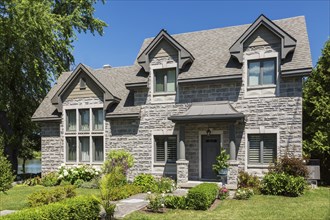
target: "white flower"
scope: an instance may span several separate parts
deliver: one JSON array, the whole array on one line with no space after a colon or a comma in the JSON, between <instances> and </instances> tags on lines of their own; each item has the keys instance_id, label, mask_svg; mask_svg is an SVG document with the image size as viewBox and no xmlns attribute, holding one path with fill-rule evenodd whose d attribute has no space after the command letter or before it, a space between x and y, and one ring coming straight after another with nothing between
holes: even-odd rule
<instances>
[{"instance_id":1,"label":"white flower","mask_svg":"<svg viewBox=\"0 0 330 220\"><path fill-rule=\"evenodd\" d=\"M164 207L164 204L161 204L161 207Z\"/></svg>"},{"instance_id":2,"label":"white flower","mask_svg":"<svg viewBox=\"0 0 330 220\"><path fill-rule=\"evenodd\" d=\"M68 175L68 171L66 170L64 170L63 173L64 176L67 176Z\"/></svg>"},{"instance_id":3,"label":"white flower","mask_svg":"<svg viewBox=\"0 0 330 220\"><path fill-rule=\"evenodd\" d=\"M152 193L149 191L146 193L150 195Z\"/></svg>"},{"instance_id":4,"label":"white flower","mask_svg":"<svg viewBox=\"0 0 330 220\"><path fill-rule=\"evenodd\" d=\"M166 196L165 195L165 193L162 193L162 197Z\"/></svg>"},{"instance_id":5,"label":"white flower","mask_svg":"<svg viewBox=\"0 0 330 220\"><path fill-rule=\"evenodd\" d=\"M58 179L62 179L63 177L63 175L59 175Z\"/></svg>"},{"instance_id":6,"label":"white flower","mask_svg":"<svg viewBox=\"0 0 330 220\"><path fill-rule=\"evenodd\" d=\"M65 163L61 163L60 167L61 165L61 167L65 167Z\"/></svg>"}]
</instances>

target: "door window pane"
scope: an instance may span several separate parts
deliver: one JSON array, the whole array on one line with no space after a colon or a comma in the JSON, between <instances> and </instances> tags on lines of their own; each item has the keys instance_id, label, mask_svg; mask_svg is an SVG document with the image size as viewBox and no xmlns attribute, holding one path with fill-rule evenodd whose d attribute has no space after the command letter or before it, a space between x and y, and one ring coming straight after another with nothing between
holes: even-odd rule
<instances>
[{"instance_id":1,"label":"door window pane","mask_svg":"<svg viewBox=\"0 0 330 220\"><path fill-rule=\"evenodd\" d=\"M66 124L67 122L66 129L68 131L75 131L76 129L76 110L66 110Z\"/></svg>"},{"instance_id":2,"label":"door window pane","mask_svg":"<svg viewBox=\"0 0 330 220\"><path fill-rule=\"evenodd\" d=\"M83 137L79 138L80 140L80 162L89 162L90 160L90 150L89 141L89 137Z\"/></svg>"},{"instance_id":3,"label":"door window pane","mask_svg":"<svg viewBox=\"0 0 330 220\"><path fill-rule=\"evenodd\" d=\"M275 69L274 60L263 61L263 83L264 85L269 84L275 84Z\"/></svg>"},{"instance_id":4,"label":"door window pane","mask_svg":"<svg viewBox=\"0 0 330 220\"><path fill-rule=\"evenodd\" d=\"M103 137L93 137L93 162L98 161L103 161L104 156L103 155Z\"/></svg>"},{"instance_id":5,"label":"door window pane","mask_svg":"<svg viewBox=\"0 0 330 220\"><path fill-rule=\"evenodd\" d=\"M89 109L81 109L80 111L79 109L80 119L80 129L81 131L85 131L89 130Z\"/></svg>"},{"instance_id":6,"label":"door window pane","mask_svg":"<svg viewBox=\"0 0 330 220\"><path fill-rule=\"evenodd\" d=\"M259 85L260 69L260 62L249 62L248 75L249 79L248 77L248 85L250 86Z\"/></svg>"},{"instance_id":7,"label":"door window pane","mask_svg":"<svg viewBox=\"0 0 330 220\"><path fill-rule=\"evenodd\" d=\"M76 161L76 151L77 153L76 144L76 138L74 137L67 137L66 140L66 161L70 162L72 161Z\"/></svg>"},{"instance_id":8,"label":"door window pane","mask_svg":"<svg viewBox=\"0 0 330 220\"><path fill-rule=\"evenodd\" d=\"M93 130L103 130L103 109L93 109Z\"/></svg>"},{"instance_id":9,"label":"door window pane","mask_svg":"<svg viewBox=\"0 0 330 220\"><path fill-rule=\"evenodd\" d=\"M176 72L175 69L169 69L167 73L167 91L169 92L173 92L177 91L175 89L176 76Z\"/></svg>"}]
</instances>

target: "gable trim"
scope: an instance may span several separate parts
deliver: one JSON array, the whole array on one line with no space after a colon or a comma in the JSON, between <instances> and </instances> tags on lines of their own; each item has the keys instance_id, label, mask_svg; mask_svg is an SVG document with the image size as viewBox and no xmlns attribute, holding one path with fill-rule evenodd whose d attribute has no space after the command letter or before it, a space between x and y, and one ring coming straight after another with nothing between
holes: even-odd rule
<instances>
[{"instance_id":1,"label":"gable trim","mask_svg":"<svg viewBox=\"0 0 330 220\"><path fill-rule=\"evenodd\" d=\"M230 52L232 56L237 58L237 59L241 64L243 61L243 45L246 40L262 25L264 26L272 32L281 39L281 59L285 59L288 53L294 50L296 45L296 39L294 38L282 29L269 19L265 16L262 13L256 20L255 22L250 25L247 29L235 42L229 49Z\"/></svg>"},{"instance_id":2,"label":"gable trim","mask_svg":"<svg viewBox=\"0 0 330 220\"><path fill-rule=\"evenodd\" d=\"M195 59L192 54L170 35L168 34L166 30L162 29L158 34L145 49L138 57L137 60L139 64L143 67L146 72L150 72L150 64L149 55L159 43L163 40L165 40L178 51L178 63L179 69L181 69L188 63L192 63Z\"/></svg>"}]
</instances>

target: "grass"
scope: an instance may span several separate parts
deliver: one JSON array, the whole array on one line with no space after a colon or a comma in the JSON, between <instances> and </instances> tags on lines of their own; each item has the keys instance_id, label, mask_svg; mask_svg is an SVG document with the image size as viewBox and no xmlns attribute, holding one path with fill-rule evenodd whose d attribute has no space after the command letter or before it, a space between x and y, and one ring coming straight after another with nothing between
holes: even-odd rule
<instances>
[{"instance_id":1,"label":"grass","mask_svg":"<svg viewBox=\"0 0 330 220\"><path fill-rule=\"evenodd\" d=\"M35 186L16 185L16 186L7 191L6 194L4 194L0 192L0 211L5 210L19 210L24 208L28 208L27 197L31 194L37 191L47 188L39 185ZM77 196L82 195L94 195L98 197L99 195L99 190L97 189L90 189L76 188Z\"/></svg>"},{"instance_id":2,"label":"grass","mask_svg":"<svg viewBox=\"0 0 330 220\"><path fill-rule=\"evenodd\" d=\"M209 219L207 220L216 219L261 219L265 220L270 219L282 220L287 219L304 219L308 220L325 219L330 220L330 188L320 187L318 189L308 190L303 196L294 198L290 197L255 195L249 200L229 200L221 201L217 208L212 211L175 210L171 210L163 214L149 213L138 211L131 214L125 218L135 220L140 219L149 220L192 219L190 220Z\"/></svg>"}]
</instances>

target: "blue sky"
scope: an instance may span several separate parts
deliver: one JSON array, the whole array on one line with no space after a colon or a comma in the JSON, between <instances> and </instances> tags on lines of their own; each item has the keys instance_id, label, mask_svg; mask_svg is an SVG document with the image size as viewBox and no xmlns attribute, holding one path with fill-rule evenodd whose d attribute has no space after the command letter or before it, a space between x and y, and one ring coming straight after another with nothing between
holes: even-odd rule
<instances>
[{"instance_id":1,"label":"blue sky","mask_svg":"<svg viewBox=\"0 0 330 220\"><path fill-rule=\"evenodd\" d=\"M95 16L105 21L109 26L105 28L103 37L96 35L94 36L89 33L85 34L78 34L78 39L74 44L74 55L76 64L83 63L94 68L100 68L105 64L109 64L114 67L119 66L125 66L133 64L144 38L153 37L164 27L170 34L174 34L252 23L262 13L272 20L284 18L305 15L313 62L315 66L325 42L329 38L330 28L330 15L329 17L330 5L329 0L325 1L287 1L283 0L271 1L267 0L251 1L137 1L107 1L106 4L97 3Z\"/></svg>"}]
</instances>

